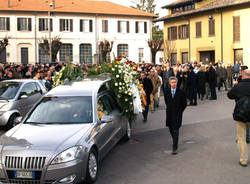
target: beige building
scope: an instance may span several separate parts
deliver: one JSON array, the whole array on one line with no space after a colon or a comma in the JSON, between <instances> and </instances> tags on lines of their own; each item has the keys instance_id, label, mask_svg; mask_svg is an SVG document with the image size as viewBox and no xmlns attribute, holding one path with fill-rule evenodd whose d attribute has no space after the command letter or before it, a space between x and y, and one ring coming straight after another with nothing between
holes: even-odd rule
<instances>
[{"instance_id":1,"label":"beige building","mask_svg":"<svg viewBox=\"0 0 250 184\"><path fill-rule=\"evenodd\" d=\"M174 63L181 63L197 61L201 61L205 63L222 61L226 64L229 63L233 64L237 61L249 66L250 66L250 38L249 34L250 26L249 22L250 12L250 0L178 0L163 7L168 10L168 15L164 17L159 18L158 21L164 21L164 30L165 48L164 52L166 61L167 59Z\"/></svg>"}]
</instances>

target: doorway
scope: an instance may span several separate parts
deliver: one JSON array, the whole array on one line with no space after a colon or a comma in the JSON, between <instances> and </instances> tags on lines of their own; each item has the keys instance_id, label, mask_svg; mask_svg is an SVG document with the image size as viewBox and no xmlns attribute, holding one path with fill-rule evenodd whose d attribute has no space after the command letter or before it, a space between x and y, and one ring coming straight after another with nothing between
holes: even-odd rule
<instances>
[{"instance_id":1,"label":"doorway","mask_svg":"<svg viewBox=\"0 0 250 184\"><path fill-rule=\"evenodd\" d=\"M29 63L29 59L27 58L29 58L28 55L29 57L28 51L28 47L22 47L21 50L21 64L28 64Z\"/></svg>"},{"instance_id":2,"label":"doorway","mask_svg":"<svg viewBox=\"0 0 250 184\"><path fill-rule=\"evenodd\" d=\"M200 54L200 62L203 62L204 64L208 64L210 63L215 64L215 51L201 51Z\"/></svg>"}]
</instances>

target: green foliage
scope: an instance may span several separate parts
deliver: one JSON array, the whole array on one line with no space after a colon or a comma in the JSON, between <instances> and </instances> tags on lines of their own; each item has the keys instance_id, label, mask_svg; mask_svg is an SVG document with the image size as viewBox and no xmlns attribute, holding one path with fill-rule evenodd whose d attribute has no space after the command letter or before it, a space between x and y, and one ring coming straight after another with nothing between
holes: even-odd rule
<instances>
[{"instance_id":1,"label":"green foliage","mask_svg":"<svg viewBox=\"0 0 250 184\"><path fill-rule=\"evenodd\" d=\"M112 65L106 62L102 63L101 65L94 67L93 66L90 70L89 68L88 75L89 76L99 75L103 73L111 73L111 67Z\"/></svg>"},{"instance_id":2,"label":"green foliage","mask_svg":"<svg viewBox=\"0 0 250 184\"><path fill-rule=\"evenodd\" d=\"M152 36L153 40L163 40L164 36L163 30L158 27L160 26L153 26L152 31Z\"/></svg>"},{"instance_id":3,"label":"green foliage","mask_svg":"<svg viewBox=\"0 0 250 184\"><path fill-rule=\"evenodd\" d=\"M73 66L71 62L69 61L68 61L65 67L64 67L58 72L56 74L53 80L53 87L55 87L61 84L65 84L64 83L80 79L83 79L84 77L82 69L80 66Z\"/></svg>"},{"instance_id":4,"label":"green foliage","mask_svg":"<svg viewBox=\"0 0 250 184\"><path fill-rule=\"evenodd\" d=\"M134 8L144 11L154 14L155 14L155 6L156 8L155 1L153 0L137 0L138 3L137 3L135 7L131 6Z\"/></svg>"}]
</instances>

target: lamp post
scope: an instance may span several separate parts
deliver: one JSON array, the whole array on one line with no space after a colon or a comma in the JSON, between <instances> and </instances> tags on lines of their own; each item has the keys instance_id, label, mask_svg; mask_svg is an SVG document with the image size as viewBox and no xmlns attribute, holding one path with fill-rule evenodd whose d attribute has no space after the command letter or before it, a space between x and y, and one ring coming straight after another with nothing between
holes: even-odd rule
<instances>
[{"instance_id":1,"label":"lamp post","mask_svg":"<svg viewBox=\"0 0 250 184\"><path fill-rule=\"evenodd\" d=\"M51 2L49 6L51 7L49 7L48 16L48 22L47 20L48 25L49 37L49 54L50 62L52 62L52 48L51 33L51 24L50 23L51 19L50 21L51 17L51 8L53 7L53 3Z\"/></svg>"}]
</instances>

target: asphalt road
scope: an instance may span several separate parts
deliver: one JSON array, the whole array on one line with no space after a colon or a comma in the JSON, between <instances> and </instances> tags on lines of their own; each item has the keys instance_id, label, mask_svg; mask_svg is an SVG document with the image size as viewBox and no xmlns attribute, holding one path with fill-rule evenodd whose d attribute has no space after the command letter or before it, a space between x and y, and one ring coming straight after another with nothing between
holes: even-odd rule
<instances>
[{"instance_id":1,"label":"asphalt road","mask_svg":"<svg viewBox=\"0 0 250 184\"><path fill-rule=\"evenodd\" d=\"M105 158L100 164L99 178L96 184L161 184L165 183L170 184L250 184L250 163L246 169L238 165L239 155L236 142L236 129L235 124L232 119L232 114L234 102L227 99L225 91L218 94L218 101L211 101L207 100L199 103L197 107L188 107L184 115L183 125L181 129L180 136L179 154L175 156L171 155L171 138L168 129L164 127L165 121L165 107L161 98L161 105L154 114L149 113L149 120L147 124L142 123L142 119L140 115L134 125L134 132L133 139L126 143L119 143Z\"/></svg>"}]
</instances>

